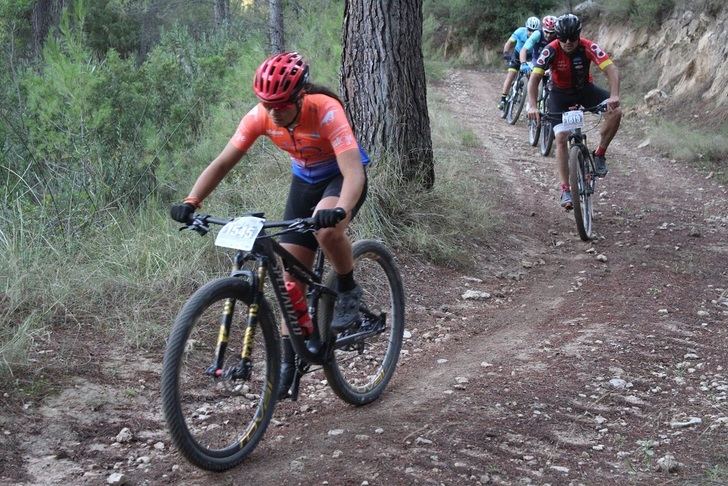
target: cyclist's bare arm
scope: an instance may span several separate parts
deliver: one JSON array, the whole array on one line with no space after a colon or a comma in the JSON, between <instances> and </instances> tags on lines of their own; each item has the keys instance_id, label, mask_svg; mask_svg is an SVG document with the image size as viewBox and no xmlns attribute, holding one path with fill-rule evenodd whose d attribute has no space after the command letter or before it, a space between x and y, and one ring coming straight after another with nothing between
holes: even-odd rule
<instances>
[{"instance_id":1,"label":"cyclist's bare arm","mask_svg":"<svg viewBox=\"0 0 728 486\"><path fill-rule=\"evenodd\" d=\"M365 181L365 175L360 152L358 148L352 148L337 155L337 161L339 169L343 176L343 182L341 192L339 199L338 206L344 209L349 217L352 211L359 199L363 189Z\"/></svg>"},{"instance_id":2,"label":"cyclist's bare arm","mask_svg":"<svg viewBox=\"0 0 728 486\"><path fill-rule=\"evenodd\" d=\"M244 154L239 149L229 142L219 155L217 156L199 176L190 192L190 196L197 198L201 202L215 189L220 182L227 174L239 161Z\"/></svg>"},{"instance_id":3,"label":"cyclist's bare arm","mask_svg":"<svg viewBox=\"0 0 728 486\"><path fill-rule=\"evenodd\" d=\"M524 63L527 62L527 50L524 46L519 53L519 59L520 63Z\"/></svg>"},{"instance_id":4,"label":"cyclist's bare arm","mask_svg":"<svg viewBox=\"0 0 728 486\"><path fill-rule=\"evenodd\" d=\"M515 46L515 42L509 38L509 39L504 45L503 49L503 53L504 55L509 54L513 50Z\"/></svg>"},{"instance_id":5,"label":"cyclist's bare arm","mask_svg":"<svg viewBox=\"0 0 728 486\"><path fill-rule=\"evenodd\" d=\"M528 117L536 120L538 122L540 115L538 111L537 102L538 86L540 82L544 75L539 71L534 70L531 74L527 90L529 106L528 113L527 112Z\"/></svg>"},{"instance_id":6,"label":"cyclist's bare arm","mask_svg":"<svg viewBox=\"0 0 728 486\"><path fill-rule=\"evenodd\" d=\"M611 63L603 70L608 80L610 93L610 97L607 101L607 110L611 111L620 106L620 82L618 69L614 63Z\"/></svg>"}]
</instances>

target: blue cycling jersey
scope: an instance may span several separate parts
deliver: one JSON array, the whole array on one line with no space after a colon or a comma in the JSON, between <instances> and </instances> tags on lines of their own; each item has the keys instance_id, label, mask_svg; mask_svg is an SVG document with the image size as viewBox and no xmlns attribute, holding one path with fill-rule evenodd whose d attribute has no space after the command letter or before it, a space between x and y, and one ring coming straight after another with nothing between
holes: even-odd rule
<instances>
[{"instance_id":1,"label":"blue cycling jersey","mask_svg":"<svg viewBox=\"0 0 728 486\"><path fill-rule=\"evenodd\" d=\"M524 45L523 48L530 52L532 60L538 59L542 49L550 42L546 38L542 30L538 30L533 33L527 40Z\"/></svg>"},{"instance_id":2,"label":"blue cycling jersey","mask_svg":"<svg viewBox=\"0 0 728 486\"><path fill-rule=\"evenodd\" d=\"M528 30L526 27L520 27L514 31L510 38L510 40L516 43L515 48L515 52L517 56L529 37Z\"/></svg>"}]
</instances>

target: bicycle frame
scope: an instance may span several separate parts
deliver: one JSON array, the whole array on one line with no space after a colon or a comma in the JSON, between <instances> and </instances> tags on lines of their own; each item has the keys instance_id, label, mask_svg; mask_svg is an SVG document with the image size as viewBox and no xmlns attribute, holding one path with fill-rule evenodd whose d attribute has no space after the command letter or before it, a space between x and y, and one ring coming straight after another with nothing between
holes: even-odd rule
<instances>
[{"instance_id":1,"label":"bicycle frame","mask_svg":"<svg viewBox=\"0 0 728 486\"><path fill-rule=\"evenodd\" d=\"M309 270L297 259L263 231L258 238L250 252L236 251L231 276L242 277L250 283L251 301L247 316L240 363L231 369L224 378L247 378L251 361L252 345L258 323L258 313L264 298L264 289L266 277L270 278L273 289L291 338L291 343L297 355L310 364L322 364L331 358L333 347L322 341L319 333L318 326L314 326L313 334L309 339L305 340L291 301L285 286L283 275L285 269L297 279L310 287L309 303L315 303L322 292L335 296L336 292L321 283L324 261L322 251L318 249L313 272ZM224 308L213 365L208 369L208 373L220 377L223 373L222 367L235 304L231 298ZM255 260L255 271L241 269L244 261ZM317 322L317 306L311 306L313 322Z\"/></svg>"}]
</instances>

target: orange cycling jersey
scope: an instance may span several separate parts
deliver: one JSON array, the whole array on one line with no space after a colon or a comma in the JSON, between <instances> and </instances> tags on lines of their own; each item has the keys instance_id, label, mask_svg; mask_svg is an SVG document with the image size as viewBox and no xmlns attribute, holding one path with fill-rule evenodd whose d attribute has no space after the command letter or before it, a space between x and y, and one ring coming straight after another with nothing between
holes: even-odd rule
<instances>
[{"instance_id":1,"label":"orange cycling jersey","mask_svg":"<svg viewBox=\"0 0 728 486\"><path fill-rule=\"evenodd\" d=\"M262 105L258 104L244 116L230 142L242 152L246 152L260 135L265 135L278 147L288 152L292 158L292 172L305 181L311 183L318 182L339 173L336 155L353 148L358 148L361 152L363 165L367 165L369 161L367 155L360 149L341 105L338 100L322 94L307 94L302 97L302 106L298 124L292 129L275 125Z\"/></svg>"}]
</instances>

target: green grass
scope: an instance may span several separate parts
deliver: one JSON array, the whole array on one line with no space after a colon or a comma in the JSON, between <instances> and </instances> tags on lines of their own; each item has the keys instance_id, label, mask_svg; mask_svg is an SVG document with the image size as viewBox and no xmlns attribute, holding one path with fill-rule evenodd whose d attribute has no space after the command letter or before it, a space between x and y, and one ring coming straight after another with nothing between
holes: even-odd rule
<instances>
[{"instance_id":1,"label":"green grass","mask_svg":"<svg viewBox=\"0 0 728 486\"><path fill-rule=\"evenodd\" d=\"M653 146L669 157L698 164L706 170L712 171L717 179L724 182L728 181L728 125L721 127L716 131L711 131L690 127L686 125L668 121L660 121L647 128L647 133Z\"/></svg>"},{"instance_id":2,"label":"green grass","mask_svg":"<svg viewBox=\"0 0 728 486\"><path fill-rule=\"evenodd\" d=\"M153 151L171 163L156 167L155 182L138 203L121 199L116 205L100 206L92 215L69 202L61 219L38 189L43 204L20 203L23 199L7 193L0 198L5 208L0 216L0 310L0 376L7 377L26 371L24 380L33 380L31 361L39 350L53 349L50 365L59 370L79 364L64 353L78 354L78 347L94 346L85 339L113 342L118 349L162 349L165 337L182 300L210 278L228 274L231 254L214 247L214 233L202 238L195 233L183 232L168 217L168 204L184 197L198 175L226 144L243 114L253 105L246 87L263 47L245 44L251 49L231 64L225 75L245 81L241 85L226 83L219 101L204 107L204 117L192 143ZM429 88L429 103L437 185L427 192L418 186L405 184L386 159L377 160L369 172L371 192L354 226L355 236L382 239L395 249L448 265L471 265L472 240L485 238L498 222L489 212L489 203L480 196L479 182L472 177L478 158L471 153L481 147L477 135L459 125L447 112L448 104ZM281 218L290 180L290 163L287 156L262 138L205 202L204 211L225 217L253 210L265 212L269 218ZM315 65L313 80L338 90L340 10L321 20L318 9L301 10L300 15L319 19L315 29L291 33L292 47L309 46L305 53ZM428 77L437 80L446 76L447 62L427 61ZM70 336L80 336L78 344Z\"/></svg>"},{"instance_id":3,"label":"green grass","mask_svg":"<svg viewBox=\"0 0 728 486\"><path fill-rule=\"evenodd\" d=\"M88 327L130 349L160 347L182 299L210 278L226 274L229 267L229 254L214 247L214 233L202 238L192 233L180 233L167 214L167 204L152 196L140 210L115 209L83 233L53 240L18 209L14 224L5 224L0 235L0 257L6 263L0 276L2 301L0 312L0 368L6 373L25 366L34 349L53 345L52 333ZM471 177L476 161L466 148L479 146L476 135L465 131L447 114L445 102L433 93L429 102L436 167L436 186L429 192L402 183L386 160L379 160L370 170L370 194L354 227L357 236L381 239L396 248L446 265L472 264L471 256L461 242L484 237L497 221L488 213L488 202L472 196L479 193L478 182ZM205 202L204 211L219 215L233 215L245 210L262 210L271 218L281 217L290 179L289 162L285 156L262 139ZM235 118L224 109L213 113L209 132L189 156L189 181L167 188L174 193L183 195L196 175L228 137L218 133Z\"/></svg>"}]
</instances>

